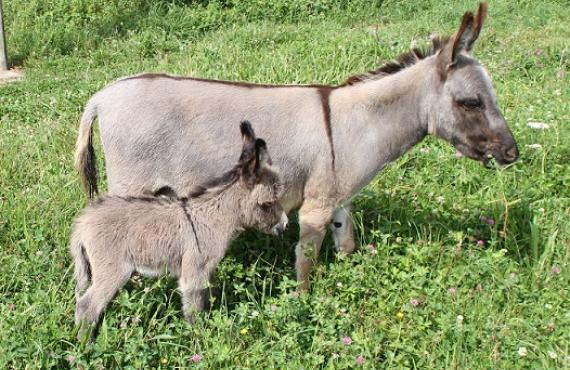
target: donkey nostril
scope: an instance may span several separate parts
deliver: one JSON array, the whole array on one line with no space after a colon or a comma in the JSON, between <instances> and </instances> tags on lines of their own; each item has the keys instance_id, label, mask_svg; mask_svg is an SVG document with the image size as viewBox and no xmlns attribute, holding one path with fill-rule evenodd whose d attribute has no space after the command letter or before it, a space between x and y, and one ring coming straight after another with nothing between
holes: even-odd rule
<instances>
[{"instance_id":1,"label":"donkey nostril","mask_svg":"<svg viewBox=\"0 0 570 370\"><path fill-rule=\"evenodd\" d=\"M515 161L518 157L518 151L516 146L514 146L509 149L505 151L505 159L509 160L510 161Z\"/></svg>"}]
</instances>

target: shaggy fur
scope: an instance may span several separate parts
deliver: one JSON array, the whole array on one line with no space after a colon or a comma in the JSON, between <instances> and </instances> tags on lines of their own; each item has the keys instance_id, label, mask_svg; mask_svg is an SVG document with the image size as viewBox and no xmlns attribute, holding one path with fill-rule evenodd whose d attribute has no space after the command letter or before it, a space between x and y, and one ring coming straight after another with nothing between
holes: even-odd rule
<instances>
[{"instance_id":1,"label":"shaggy fur","mask_svg":"<svg viewBox=\"0 0 570 370\"><path fill-rule=\"evenodd\" d=\"M281 188L278 171L271 167L265 144L260 138L256 140L250 126L242 123L244 143L240 161L231 172L233 176L222 176L211 183L216 185L208 188L199 198L174 199L159 197L129 197L111 196L100 198L87 207L75 222L71 239L70 247L75 263L76 292L77 296L76 323L95 325L101 313L112 298L135 271L145 275L155 276L167 271L178 278L186 318L191 321L193 312L204 307L204 288L216 266L226 252L232 239L243 229L250 227L269 233L283 232L287 225L287 218L278 200ZM85 333L85 325L79 335L80 339Z\"/></svg>"}]
</instances>

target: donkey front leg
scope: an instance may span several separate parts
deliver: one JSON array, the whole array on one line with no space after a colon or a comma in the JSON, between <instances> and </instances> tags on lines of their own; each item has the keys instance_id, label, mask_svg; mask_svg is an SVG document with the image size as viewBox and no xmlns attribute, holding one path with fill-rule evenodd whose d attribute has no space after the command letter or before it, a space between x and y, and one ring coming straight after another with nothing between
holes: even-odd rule
<instances>
[{"instance_id":1,"label":"donkey front leg","mask_svg":"<svg viewBox=\"0 0 570 370\"><path fill-rule=\"evenodd\" d=\"M352 253L355 249L355 245L353 231L353 225L351 215L351 204L347 202L347 204L337 209L334 214L331 226L336 249L344 252L348 254Z\"/></svg>"},{"instance_id":2,"label":"donkey front leg","mask_svg":"<svg viewBox=\"0 0 570 370\"><path fill-rule=\"evenodd\" d=\"M204 256L197 259L195 254L187 251L182 258L182 265L179 280L179 289L182 295L183 310L185 318L188 322L193 323L194 319L193 315L197 312L205 309L208 301L208 289L206 286L209 282L215 268L223 256Z\"/></svg>"},{"instance_id":3,"label":"donkey front leg","mask_svg":"<svg viewBox=\"0 0 570 370\"><path fill-rule=\"evenodd\" d=\"M330 222L334 208L318 204L321 202L312 202L306 200L303 204L299 211L300 239L296 249L296 263L297 279L299 283L299 289L306 292L309 288L309 279L310 271L314 262L318 256L326 231L326 227Z\"/></svg>"}]
</instances>

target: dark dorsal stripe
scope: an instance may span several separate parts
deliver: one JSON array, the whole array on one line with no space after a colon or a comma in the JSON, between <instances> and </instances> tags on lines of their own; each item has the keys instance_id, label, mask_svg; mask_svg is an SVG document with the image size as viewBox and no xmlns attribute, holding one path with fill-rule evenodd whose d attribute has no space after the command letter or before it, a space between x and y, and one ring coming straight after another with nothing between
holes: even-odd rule
<instances>
[{"instance_id":1,"label":"dark dorsal stripe","mask_svg":"<svg viewBox=\"0 0 570 370\"><path fill-rule=\"evenodd\" d=\"M181 199L180 203L184 213L187 219L191 226L194 236L194 237L197 247L199 253L203 253L200 246L199 239L198 239L195 227L190 211L188 208L188 201L185 197L184 199Z\"/></svg>"},{"instance_id":2,"label":"dark dorsal stripe","mask_svg":"<svg viewBox=\"0 0 570 370\"><path fill-rule=\"evenodd\" d=\"M321 103L322 107L325 129L330 148L331 155L332 167L333 172L335 172L335 155L333 139L332 135L331 118L331 111L329 98L332 91L331 87L326 88L322 87L317 90L320 96Z\"/></svg>"},{"instance_id":3,"label":"dark dorsal stripe","mask_svg":"<svg viewBox=\"0 0 570 370\"><path fill-rule=\"evenodd\" d=\"M121 79L119 82L137 79L145 79L149 80L163 78L179 81L189 80L201 82L223 84L238 87L242 87L250 89L259 88L327 88L332 86L319 84L303 84L297 85L293 84L289 85L271 84L261 84L238 81L219 80L185 76L170 75L163 73L146 73L138 75L132 76Z\"/></svg>"}]
</instances>

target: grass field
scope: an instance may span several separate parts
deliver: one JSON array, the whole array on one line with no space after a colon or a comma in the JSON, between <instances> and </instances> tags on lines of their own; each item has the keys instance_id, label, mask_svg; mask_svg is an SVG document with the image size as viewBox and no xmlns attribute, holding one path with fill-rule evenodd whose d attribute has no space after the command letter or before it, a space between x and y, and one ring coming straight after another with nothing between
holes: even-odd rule
<instances>
[{"instance_id":1,"label":"grass field","mask_svg":"<svg viewBox=\"0 0 570 370\"><path fill-rule=\"evenodd\" d=\"M0 368L156 368L251 369L380 368L537 369L570 368L570 7L567 1L491 1L488 20L474 52L493 77L503 112L519 144L522 159L508 169L488 170L471 160L454 158L452 146L429 138L385 170L356 198L354 218L361 249L350 257L336 254L327 238L312 278L312 292L299 296L295 293L294 250L297 229L281 239L250 233L239 238L219 268L214 286L217 293L211 310L200 315L193 327L183 320L179 296L171 279L135 279L118 295L105 315L97 342L91 346L77 344L74 335L74 284L67 244L72 220L87 201L71 165L78 120L87 98L118 76L146 71L160 71L204 77L270 83L339 83L349 75L371 69L407 50L414 39L422 46L432 32L451 33L458 27L463 11L477 9L476 1L455 1L443 7L440 1L229 0L209 1L7 0L4 5L9 52L15 65L25 71L25 81L0 86ZM530 129L528 122L546 123L547 129Z\"/></svg>"}]
</instances>

